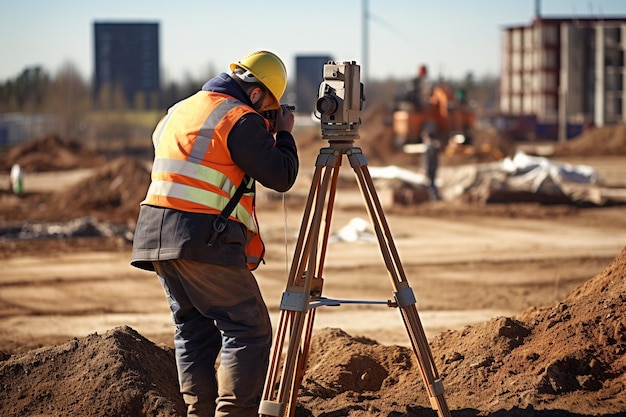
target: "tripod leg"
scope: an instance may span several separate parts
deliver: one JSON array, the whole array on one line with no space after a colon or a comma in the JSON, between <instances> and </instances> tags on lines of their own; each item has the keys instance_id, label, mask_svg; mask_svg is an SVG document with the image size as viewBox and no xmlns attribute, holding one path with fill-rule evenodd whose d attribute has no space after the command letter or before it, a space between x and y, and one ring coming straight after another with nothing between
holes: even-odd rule
<instances>
[{"instance_id":1,"label":"tripod leg","mask_svg":"<svg viewBox=\"0 0 626 417\"><path fill-rule=\"evenodd\" d=\"M443 385L435 367L433 358L416 308L414 295L408 283L388 225L368 171L365 158L360 149L353 147L348 148L337 145L337 149L329 148L322 149L319 156L303 219L286 290L283 294L278 331L273 348L272 358L259 411L260 416L293 417L299 388L305 373L315 312L308 307L311 294L321 295L323 281L321 277L325 256L341 158L344 153L348 156L354 171L379 243L380 249L392 283L395 298L411 341L433 409L437 410L439 417L451 417L443 393ZM279 378L280 358L285 342L289 342L281 376ZM325 223L321 248L319 239L324 212ZM315 208L311 217L311 209Z\"/></svg>"},{"instance_id":2,"label":"tripod leg","mask_svg":"<svg viewBox=\"0 0 626 417\"><path fill-rule=\"evenodd\" d=\"M430 400L432 408L437 411L440 417L449 417L450 415L444 396L443 384L434 364L434 360L417 311L414 294L408 283L389 227L386 220L367 167L366 159L359 148L353 148L347 152L351 165L354 170L361 193L365 201L370 219L374 228L385 264L394 289L394 294L420 367L421 372Z\"/></svg>"},{"instance_id":3,"label":"tripod leg","mask_svg":"<svg viewBox=\"0 0 626 417\"><path fill-rule=\"evenodd\" d=\"M295 373L292 382L289 401L286 415L293 416L295 412L297 403L297 395L306 372L311 339L315 314L315 309L310 309L307 315L305 326L305 332L297 358Z\"/></svg>"},{"instance_id":4,"label":"tripod leg","mask_svg":"<svg viewBox=\"0 0 626 417\"><path fill-rule=\"evenodd\" d=\"M335 165L332 174L331 182L327 201L326 202L326 210L324 224L324 230L319 252L319 256L315 270L315 274L317 285L314 284L310 294L320 297L322 293L323 279L323 269L330 230L334 203L335 193L337 186L339 170L339 165ZM295 373L291 390L291 396L288 409L290 417L295 412L298 392L306 372L311 339L316 309L310 309L306 317L305 332L300 350L297 357ZM336 162L340 163L341 159Z\"/></svg>"},{"instance_id":5,"label":"tripod leg","mask_svg":"<svg viewBox=\"0 0 626 417\"><path fill-rule=\"evenodd\" d=\"M259 415L278 417L294 415L297 395L306 367L315 311L309 308L309 301L312 294L320 297L322 289L321 268L326 248L331 212L326 204L333 201L336 190L337 171L341 163L341 154L326 147L319 155L313 180L306 206L286 289L282 299L278 330L272 350L272 357L265 384L263 396L259 409ZM323 233L324 239L321 246L322 256L318 254L323 214L326 213L326 222ZM280 359L285 343L288 345L280 377Z\"/></svg>"}]
</instances>

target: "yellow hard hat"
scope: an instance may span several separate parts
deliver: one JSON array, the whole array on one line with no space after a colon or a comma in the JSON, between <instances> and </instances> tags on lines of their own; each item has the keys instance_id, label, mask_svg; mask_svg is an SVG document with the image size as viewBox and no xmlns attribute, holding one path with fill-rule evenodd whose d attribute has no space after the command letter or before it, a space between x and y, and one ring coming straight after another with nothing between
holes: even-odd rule
<instances>
[{"instance_id":1,"label":"yellow hard hat","mask_svg":"<svg viewBox=\"0 0 626 417\"><path fill-rule=\"evenodd\" d=\"M287 80L287 72L284 64L278 56L271 52L260 50L252 53L242 58L236 63L231 63L230 68L232 72L237 67L243 67L247 72L239 77L247 82L260 82L269 90L274 99L273 107L276 108L280 107L280 100L286 88Z\"/></svg>"}]
</instances>

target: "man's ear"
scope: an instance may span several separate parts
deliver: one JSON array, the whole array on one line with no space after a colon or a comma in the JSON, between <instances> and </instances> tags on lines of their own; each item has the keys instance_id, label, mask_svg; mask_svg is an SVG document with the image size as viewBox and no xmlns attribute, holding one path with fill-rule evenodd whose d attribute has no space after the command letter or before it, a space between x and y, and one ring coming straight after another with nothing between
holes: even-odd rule
<instances>
[{"instance_id":1,"label":"man's ear","mask_svg":"<svg viewBox=\"0 0 626 417\"><path fill-rule=\"evenodd\" d=\"M249 95L250 98L253 103L256 103L262 96L262 92L260 88L258 87L256 87L252 89Z\"/></svg>"}]
</instances>

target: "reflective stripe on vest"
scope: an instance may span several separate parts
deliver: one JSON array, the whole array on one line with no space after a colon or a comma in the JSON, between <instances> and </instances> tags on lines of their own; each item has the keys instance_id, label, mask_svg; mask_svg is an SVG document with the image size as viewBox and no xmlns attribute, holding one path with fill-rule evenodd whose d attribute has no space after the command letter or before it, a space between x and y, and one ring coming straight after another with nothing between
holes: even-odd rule
<instances>
[{"instance_id":1,"label":"reflective stripe on vest","mask_svg":"<svg viewBox=\"0 0 626 417\"><path fill-rule=\"evenodd\" d=\"M200 92L169 109L168 113L158 124L153 135L155 150L155 158L152 171L152 181L145 200L141 203L190 211L209 213L220 213L229 201L244 175L243 171L230 159L225 141L233 124L244 114L254 112L252 108L228 96L218 93ZM253 202L254 192L244 194L230 216L244 224L250 232L258 233L258 228L253 212ZM177 136L176 143L162 143L164 134ZM214 152L211 158L205 158L210 149ZM183 121L182 129L178 128L179 119ZM218 144L212 144L212 140L219 140Z\"/></svg>"},{"instance_id":2,"label":"reflective stripe on vest","mask_svg":"<svg viewBox=\"0 0 626 417\"><path fill-rule=\"evenodd\" d=\"M149 187L148 193L150 194L170 197L216 208L220 207L225 208L231 197L225 197L216 193L195 187L173 182L162 181L158 180L153 180ZM247 229L258 234L258 228L253 217L241 204L237 204L230 216L236 218L245 225Z\"/></svg>"},{"instance_id":3,"label":"reflective stripe on vest","mask_svg":"<svg viewBox=\"0 0 626 417\"><path fill-rule=\"evenodd\" d=\"M214 127L229 111L236 107L243 106L241 102L231 98L226 98L213 110L200 128L193 147L189 156L196 161L202 161L207 149L213 137ZM163 130L167 123L181 103L179 102L168 110L168 114L164 117L157 128L154 133L154 147L158 148Z\"/></svg>"},{"instance_id":4,"label":"reflective stripe on vest","mask_svg":"<svg viewBox=\"0 0 626 417\"><path fill-rule=\"evenodd\" d=\"M225 174L213 168L182 160L161 158L155 158L152 168L153 172L174 172L191 178L195 178L218 187L226 193L232 195L237 187L231 181Z\"/></svg>"}]
</instances>

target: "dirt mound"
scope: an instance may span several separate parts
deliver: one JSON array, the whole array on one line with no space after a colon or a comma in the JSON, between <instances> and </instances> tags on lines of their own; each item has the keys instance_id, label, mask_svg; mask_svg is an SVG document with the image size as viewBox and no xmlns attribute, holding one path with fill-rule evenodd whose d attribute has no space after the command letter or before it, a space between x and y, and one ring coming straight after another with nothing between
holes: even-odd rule
<instances>
[{"instance_id":1,"label":"dirt mound","mask_svg":"<svg viewBox=\"0 0 626 417\"><path fill-rule=\"evenodd\" d=\"M467 406L480 403L480 412L493 412L499 409L519 408L556 409L583 414L606 414L626 411L626 279L626 248L601 274L572 292L565 300L550 308L530 309L515 318L498 318L477 326L468 327L460 331L443 333L433 340L432 347L440 363L439 370L445 378L448 395L452 403Z\"/></svg>"},{"instance_id":2,"label":"dirt mound","mask_svg":"<svg viewBox=\"0 0 626 417\"><path fill-rule=\"evenodd\" d=\"M88 150L81 144L77 142L63 139L58 136L50 134L13 147L9 149L5 157L0 162L0 170L5 171L9 171L14 164L19 164L24 171L33 172L67 170L81 168L91 168L104 164L104 159L96 154Z\"/></svg>"},{"instance_id":3,"label":"dirt mound","mask_svg":"<svg viewBox=\"0 0 626 417\"><path fill-rule=\"evenodd\" d=\"M63 188L52 193L27 193L19 198L8 191L0 192L0 205L3 209L0 213L0 221L9 222L22 222L25 218L25 212L29 221L68 221L83 217L92 217L97 220L132 225L136 221L139 211L139 204L145 197L150 181L150 171L144 161L131 157L119 157L102 165L94 170L89 176L67 188Z\"/></svg>"},{"instance_id":4,"label":"dirt mound","mask_svg":"<svg viewBox=\"0 0 626 417\"><path fill-rule=\"evenodd\" d=\"M588 156L611 155L626 155L626 125L622 123L619 124L590 129L568 142L560 143L555 146L555 156L568 156L577 155Z\"/></svg>"},{"instance_id":5,"label":"dirt mound","mask_svg":"<svg viewBox=\"0 0 626 417\"><path fill-rule=\"evenodd\" d=\"M453 410L463 410L472 416L496 413L502 410L513 410L516 415L535 415L535 410L562 410L564 415L573 414L590 415L626 412L626 280L626 249L602 273L574 291L562 302L551 308L531 309L514 318L499 317L477 326L469 326L459 331L442 333L431 342L437 368L444 379L448 405ZM316 415L322 410L328 415L388 415L417 416L430 406L415 357L411 351L405 348L382 346L370 340L354 338L337 329L326 329L315 334L312 344L310 363L300 396L301 406Z\"/></svg>"},{"instance_id":6,"label":"dirt mound","mask_svg":"<svg viewBox=\"0 0 626 417\"><path fill-rule=\"evenodd\" d=\"M363 415L396 415L389 413L404 411L412 407L430 408L415 356L410 349L397 346L383 346L372 340L353 337L339 329L322 329L313 334L309 364L298 398L300 408L296 415L354 416ZM416 414L405 414L412 416Z\"/></svg>"},{"instance_id":7,"label":"dirt mound","mask_svg":"<svg viewBox=\"0 0 626 417\"><path fill-rule=\"evenodd\" d=\"M0 392L0 408L4 417L44 415L73 416L183 416L185 408L178 393L177 376L172 350L158 347L127 326L109 331L103 335L93 334L81 339L75 338L62 345L37 349L21 356L14 357L0 363L0 378L3 388Z\"/></svg>"},{"instance_id":8,"label":"dirt mound","mask_svg":"<svg viewBox=\"0 0 626 417\"><path fill-rule=\"evenodd\" d=\"M550 308L530 309L516 317L500 317L478 325L443 333L432 340L431 347L437 368L444 379L447 404L456 416L498 415L535 416L543 409L553 415L566 416L619 414L626 412L626 314L626 249L600 274L572 292L565 300ZM94 334L54 347L43 348L5 359L0 365L0 407L7 417L27 415L65 415L98 416L136 415L170 416L183 415L172 352L158 347L128 327L121 327L100 335ZM310 351L309 366L299 394L297 416L364 416L375 415L412 417L433 415L415 356L410 349L397 346L383 346L370 339L353 337L338 329L322 329L314 333Z\"/></svg>"},{"instance_id":9,"label":"dirt mound","mask_svg":"<svg viewBox=\"0 0 626 417\"><path fill-rule=\"evenodd\" d=\"M60 214L66 213L71 218L89 215L99 219L123 223L136 220L139 210L139 204L145 197L150 180L150 172L142 162L134 158L126 157L120 157L105 164L99 168L89 177L75 184L69 189L59 191L51 195L48 204Z\"/></svg>"}]
</instances>

